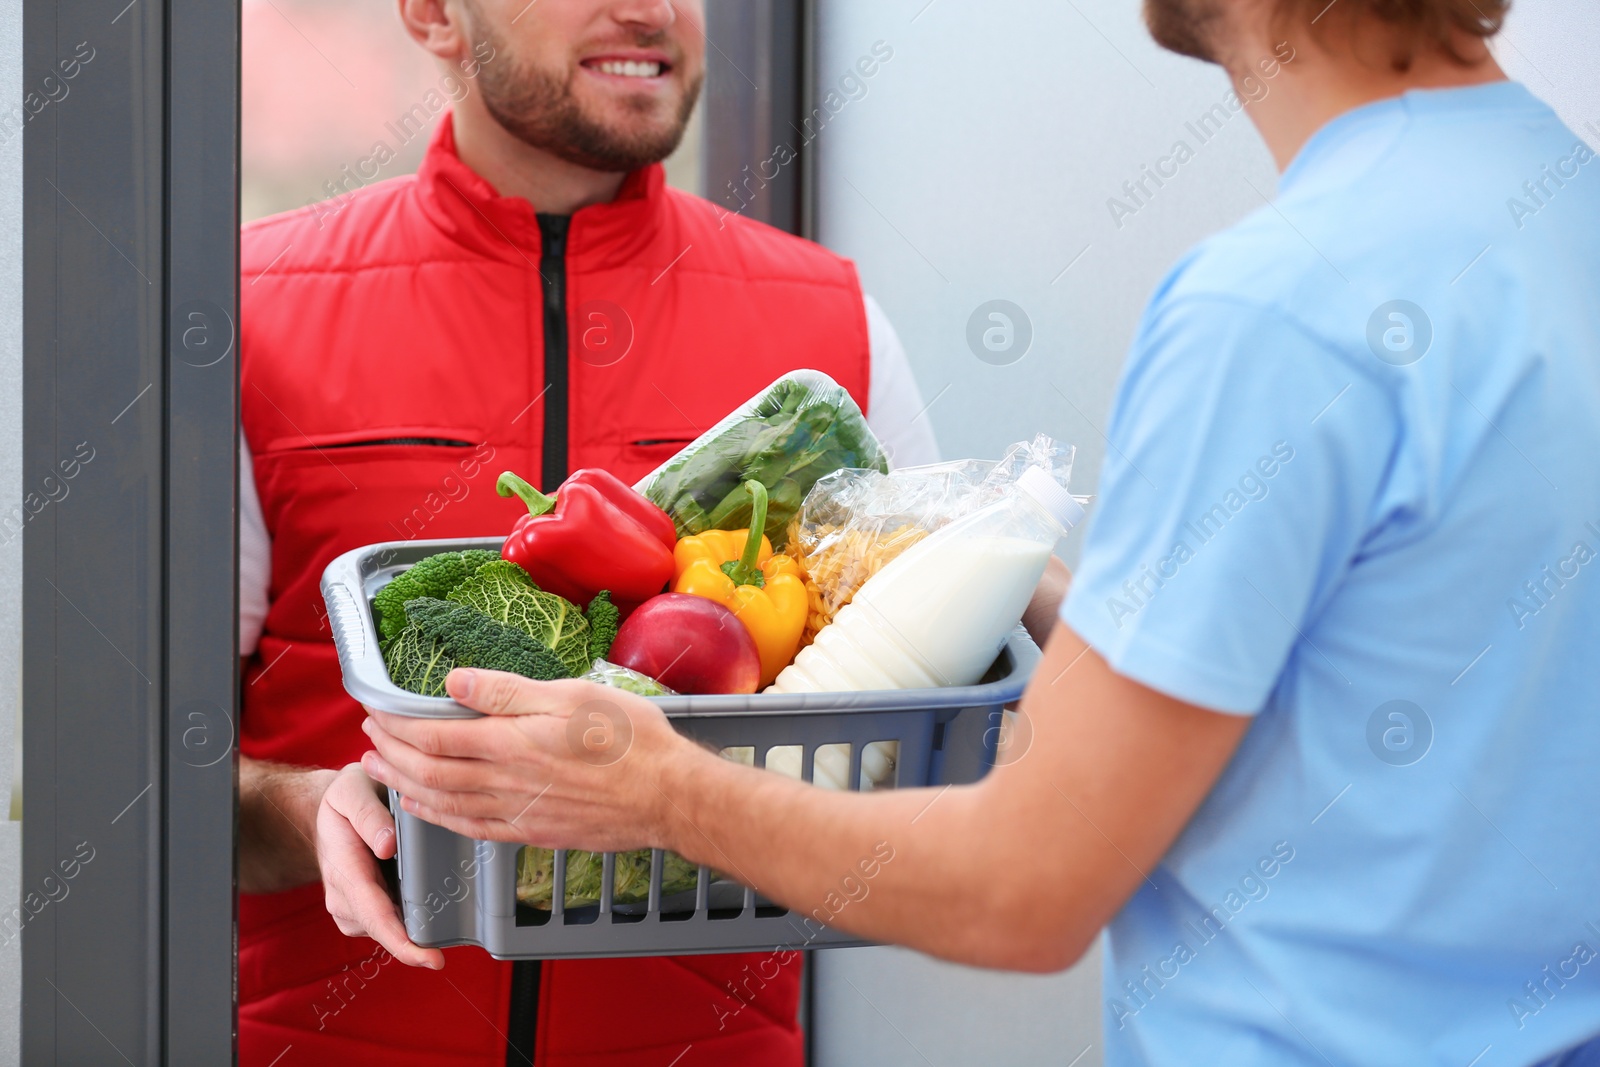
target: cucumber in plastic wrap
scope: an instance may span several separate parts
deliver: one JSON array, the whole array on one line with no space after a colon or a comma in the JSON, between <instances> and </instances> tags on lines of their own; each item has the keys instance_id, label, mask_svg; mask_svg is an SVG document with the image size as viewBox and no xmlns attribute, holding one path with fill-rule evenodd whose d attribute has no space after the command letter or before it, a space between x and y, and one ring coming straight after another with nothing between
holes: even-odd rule
<instances>
[{"instance_id":1,"label":"cucumber in plastic wrap","mask_svg":"<svg viewBox=\"0 0 1600 1067\"><path fill-rule=\"evenodd\" d=\"M804 370L784 375L678 453L634 487L674 518L680 538L713 529L747 528L751 518L751 498L742 485L748 479L759 479L769 490L769 508L765 531L775 550L783 548L791 522L812 486L821 478L844 467L888 471L887 456L849 392L820 371Z\"/></svg>"}]
</instances>

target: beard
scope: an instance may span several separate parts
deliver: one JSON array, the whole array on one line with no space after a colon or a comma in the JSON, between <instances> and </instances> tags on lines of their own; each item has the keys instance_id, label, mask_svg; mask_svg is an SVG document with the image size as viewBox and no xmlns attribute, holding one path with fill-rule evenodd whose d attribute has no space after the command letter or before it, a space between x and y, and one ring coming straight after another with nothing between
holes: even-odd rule
<instances>
[{"instance_id":1,"label":"beard","mask_svg":"<svg viewBox=\"0 0 1600 1067\"><path fill-rule=\"evenodd\" d=\"M477 84L487 111L503 128L525 143L578 166L602 172L629 172L665 159L679 146L699 96L703 73L687 85L677 113L664 120L651 121L660 104L643 95L626 106L636 121L620 129L587 112L572 89L579 72L575 68L556 73L519 60L503 39L481 19L475 19L474 47L487 43L496 58L482 66ZM659 47L665 43L665 34L648 34L635 43L639 47Z\"/></svg>"},{"instance_id":2,"label":"beard","mask_svg":"<svg viewBox=\"0 0 1600 1067\"><path fill-rule=\"evenodd\" d=\"M1212 32L1218 27L1222 14L1217 0L1143 0L1143 17L1152 38L1163 48L1178 54L1212 63L1219 63Z\"/></svg>"}]
</instances>

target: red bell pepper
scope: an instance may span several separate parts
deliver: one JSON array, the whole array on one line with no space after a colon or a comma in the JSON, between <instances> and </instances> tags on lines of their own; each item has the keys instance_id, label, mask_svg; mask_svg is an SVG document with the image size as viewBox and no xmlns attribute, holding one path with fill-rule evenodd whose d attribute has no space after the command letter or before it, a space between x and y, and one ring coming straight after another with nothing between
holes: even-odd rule
<instances>
[{"instance_id":1,"label":"red bell pepper","mask_svg":"<svg viewBox=\"0 0 1600 1067\"><path fill-rule=\"evenodd\" d=\"M673 574L676 528L670 516L612 474L595 468L574 472L551 497L542 493L513 472L502 473L495 488L502 497L518 496L527 506L529 514L519 519L503 546L502 557L526 569L537 585L583 607L601 590L609 590L616 602L635 605L660 593Z\"/></svg>"}]
</instances>

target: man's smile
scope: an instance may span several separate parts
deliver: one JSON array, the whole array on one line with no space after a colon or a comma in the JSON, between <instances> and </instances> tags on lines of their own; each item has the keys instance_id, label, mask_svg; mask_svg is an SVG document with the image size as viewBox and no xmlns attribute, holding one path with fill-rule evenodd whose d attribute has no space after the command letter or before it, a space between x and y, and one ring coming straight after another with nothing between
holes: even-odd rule
<instances>
[{"instance_id":1,"label":"man's smile","mask_svg":"<svg viewBox=\"0 0 1600 1067\"><path fill-rule=\"evenodd\" d=\"M664 86L670 82L674 67L664 54L652 53L609 53L584 58L579 65L588 73L605 81L624 81L636 86Z\"/></svg>"}]
</instances>

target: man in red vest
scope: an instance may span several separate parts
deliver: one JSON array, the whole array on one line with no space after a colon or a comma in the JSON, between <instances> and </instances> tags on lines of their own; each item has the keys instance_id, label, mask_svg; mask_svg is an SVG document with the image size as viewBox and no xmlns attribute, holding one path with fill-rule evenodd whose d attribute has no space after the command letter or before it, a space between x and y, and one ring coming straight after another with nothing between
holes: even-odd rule
<instances>
[{"instance_id":1,"label":"man in red vest","mask_svg":"<svg viewBox=\"0 0 1600 1067\"><path fill-rule=\"evenodd\" d=\"M678 145L703 79L703 8L698 0L399 0L409 33L473 90L439 126L418 175L368 186L346 199L248 225L242 239L241 654L246 657L241 734L240 1062L248 1067L335 1063L427 1067L800 1063L797 973L782 974L747 1012L727 990L748 960L734 956L503 964L477 949L423 950L411 944L377 874L395 842L386 809L355 762L368 747L361 708L344 693L317 585L325 564L349 548L385 540L482 536L509 529L518 509L493 491L498 472L514 468L552 491L572 468L605 467L631 483L783 372L815 366L848 387L900 465L937 458L903 350L847 260L665 186L660 162Z\"/></svg>"}]
</instances>

